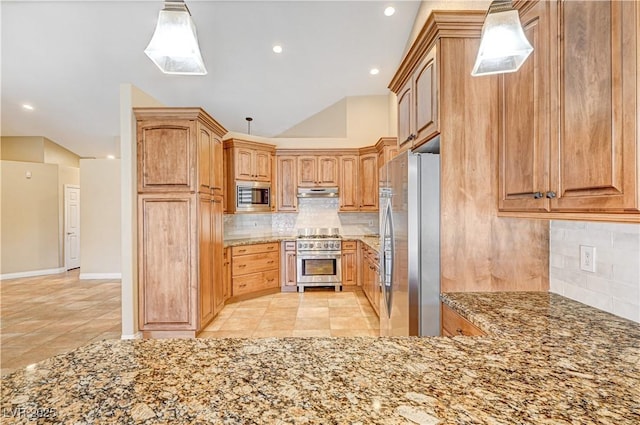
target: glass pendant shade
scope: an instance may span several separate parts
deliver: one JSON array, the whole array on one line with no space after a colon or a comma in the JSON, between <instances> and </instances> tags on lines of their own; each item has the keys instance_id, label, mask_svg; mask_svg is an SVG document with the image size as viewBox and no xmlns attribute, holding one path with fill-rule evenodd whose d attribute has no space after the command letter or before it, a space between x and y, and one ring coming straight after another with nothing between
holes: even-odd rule
<instances>
[{"instance_id":1,"label":"glass pendant shade","mask_svg":"<svg viewBox=\"0 0 640 425\"><path fill-rule=\"evenodd\" d=\"M160 11L156 28L151 40L144 52L164 73L173 74L206 75L207 73L200 51L195 26L185 3L181 1L166 1L164 9Z\"/></svg>"},{"instance_id":2,"label":"glass pendant shade","mask_svg":"<svg viewBox=\"0 0 640 425\"><path fill-rule=\"evenodd\" d=\"M512 8L511 0L495 0L491 4L483 26L480 45L475 64L471 73L474 76L513 72L517 71L534 49L525 36L517 11Z\"/></svg>"}]
</instances>

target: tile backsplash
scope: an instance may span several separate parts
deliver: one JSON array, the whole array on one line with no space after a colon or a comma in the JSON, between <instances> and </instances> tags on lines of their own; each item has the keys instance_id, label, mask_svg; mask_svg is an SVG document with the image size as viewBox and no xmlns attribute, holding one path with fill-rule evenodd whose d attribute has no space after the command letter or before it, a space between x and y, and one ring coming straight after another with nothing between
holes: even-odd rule
<instances>
[{"instance_id":1,"label":"tile backsplash","mask_svg":"<svg viewBox=\"0 0 640 425\"><path fill-rule=\"evenodd\" d=\"M311 227L329 228L334 227L338 228L342 236L372 234L378 234L378 212L339 212L339 199L335 198L325 199L317 198L315 199L299 199L298 213L228 214L224 215L224 231L225 239L235 239L249 237L256 237L276 235L297 235L297 229Z\"/></svg>"},{"instance_id":2,"label":"tile backsplash","mask_svg":"<svg viewBox=\"0 0 640 425\"><path fill-rule=\"evenodd\" d=\"M550 222L550 253L549 263L550 291L614 314L640 323L640 224L567 221L554 221ZM580 270L580 245L595 247L595 272Z\"/></svg>"}]
</instances>

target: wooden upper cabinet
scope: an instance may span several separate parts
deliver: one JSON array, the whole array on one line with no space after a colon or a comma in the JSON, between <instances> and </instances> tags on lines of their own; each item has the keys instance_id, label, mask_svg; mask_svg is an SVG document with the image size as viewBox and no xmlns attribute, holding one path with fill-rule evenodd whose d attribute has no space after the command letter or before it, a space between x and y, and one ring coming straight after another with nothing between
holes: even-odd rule
<instances>
[{"instance_id":1,"label":"wooden upper cabinet","mask_svg":"<svg viewBox=\"0 0 640 425\"><path fill-rule=\"evenodd\" d=\"M437 42L427 53L397 94L398 104L398 146L400 151L414 148L424 143L439 133L439 124L437 54Z\"/></svg>"},{"instance_id":2,"label":"wooden upper cabinet","mask_svg":"<svg viewBox=\"0 0 640 425\"><path fill-rule=\"evenodd\" d=\"M378 189L379 185L378 166L378 157L376 152L360 155L359 162L360 181L363 183L360 186L359 207L360 211L378 211Z\"/></svg>"},{"instance_id":3,"label":"wooden upper cabinet","mask_svg":"<svg viewBox=\"0 0 640 425\"><path fill-rule=\"evenodd\" d=\"M418 146L427 141L439 133L438 120L438 77L436 57L437 48L435 45L427 54L416 70L413 77L413 89L415 100L415 125L413 147Z\"/></svg>"},{"instance_id":4,"label":"wooden upper cabinet","mask_svg":"<svg viewBox=\"0 0 640 425\"><path fill-rule=\"evenodd\" d=\"M358 175L359 161L358 155L344 155L340 157L340 184L339 189L340 211L357 211L359 207L358 195L359 181Z\"/></svg>"},{"instance_id":5,"label":"wooden upper cabinet","mask_svg":"<svg viewBox=\"0 0 640 425\"><path fill-rule=\"evenodd\" d=\"M502 212L542 213L547 217L640 221L640 212L637 122L638 118L637 99L638 94L637 63L628 57L637 57L639 32L640 6L637 2L603 1L519 2L521 18L527 36L535 50L518 72L502 76L500 87L500 192L499 207Z\"/></svg>"},{"instance_id":6,"label":"wooden upper cabinet","mask_svg":"<svg viewBox=\"0 0 640 425\"><path fill-rule=\"evenodd\" d=\"M413 140L412 133L414 125L412 112L413 110L412 102L413 96L412 88L413 82L410 78L397 95L398 103L398 146L400 151L405 151L413 146Z\"/></svg>"},{"instance_id":7,"label":"wooden upper cabinet","mask_svg":"<svg viewBox=\"0 0 640 425\"><path fill-rule=\"evenodd\" d=\"M178 192L202 192L209 193L213 190L222 188L222 182L217 177L216 170L222 167L222 155L216 156L216 141L227 132L221 125L200 108L134 108L137 125L137 187L139 193Z\"/></svg>"},{"instance_id":8,"label":"wooden upper cabinet","mask_svg":"<svg viewBox=\"0 0 640 425\"><path fill-rule=\"evenodd\" d=\"M550 1L528 2L527 8L520 11L520 17L526 37L535 49L517 72L502 74L499 81L500 98L499 121L500 128L499 137L499 208L503 211L546 211L549 207L549 202L545 195L549 185L549 147L550 103L549 78L550 30L549 23Z\"/></svg>"},{"instance_id":9,"label":"wooden upper cabinet","mask_svg":"<svg viewBox=\"0 0 640 425\"><path fill-rule=\"evenodd\" d=\"M249 148L243 147L235 147L233 153L233 158L235 165L235 180L270 182L272 170L271 166L273 149L264 150L254 147Z\"/></svg>"},{"instance_id":10,"label":"wooden upper cabinet","mask_svg":"<svg viewBox=\"0 0 640 425\"><path fill-rule=\"evenodd\" d=\"M277 156L276 167L277 176L276 181L277 192L276 196L277 210L284 212L292 212L297 211L297 188L296 184L297 166L297 157L293 156Z\"/></svg>"},{"instance_id":11,"label":"wooden upper cabinet","mask_svg":"<svg viewBox=\"0 0 640 425\"><path fill-rule=\"evenodd\" d=\"M558 4L559 40L558 62L554 67L557 73L559 116L558 129L559 139L552 146L551 180L551 188L557 194L551 201L551 209L559 211L639 212L638 193L638 76L639 3L635 1L604 1L582 2L562 1Z\"/></svg>"},{"instance_id":12,"label":"wooden upper cabinet","mask_svg":"<svg viewBox=\"0 0 640 425\"><path fill-rule=\"evenodd\" d=\"M322 186L327 187L334 186L338 186L338 160L337 156L308 155L310 156L299 156L297 165L298 177L297 181L299 187L313 187Z\"/></svg>"}]
</instances>

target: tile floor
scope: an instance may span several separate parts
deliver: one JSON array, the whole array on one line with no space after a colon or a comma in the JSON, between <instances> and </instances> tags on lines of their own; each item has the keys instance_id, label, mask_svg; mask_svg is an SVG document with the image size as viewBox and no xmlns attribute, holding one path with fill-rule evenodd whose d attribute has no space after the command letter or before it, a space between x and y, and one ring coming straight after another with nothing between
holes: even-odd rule
<instances>
[{"instance_id":1,"label":"tile floor","mask_svg":"<svg viewBox=\"0 0 640 425\"><path fill-rule=\"evenodd\" d=\"M14 370L55 355L63 353L95 340L121 338L121 280L79 280L79 270L54 275L14 279L0 281L0 374L4 375ZM278 293L227 305L207 328L198 336L204 338L229 337L304 337L379 336L379 321L361 290L338 292L319 288L308 290L304 293Z\"/></svg>"},{"instance_id":2,"label":"tile floor","mask_svg":"<svg viewBox=\"0 0 640 425\"><path fill-rule=\"evenodd\" d=\"M0 374L5 375L13 370L61 353L68 351L96 340L119 338L121 334L121 287L120 280L79 280L79 270L73 270L68 272L54 275L4 280L0 282Z\"/></svg>"},{"instance_id":3,"label":"tile floor","mask_svg":"<svg viewBox=\"0 0 640 425\"><path fill-rule=\"evenodd\" d=\"M379 336L379 321L363 292L358 290L338 292L319 288L307 290L303 293L278 293L227 305L207 328L198 335L203 338L222 337L303 337Z\"/></svg>"}]
</instances>

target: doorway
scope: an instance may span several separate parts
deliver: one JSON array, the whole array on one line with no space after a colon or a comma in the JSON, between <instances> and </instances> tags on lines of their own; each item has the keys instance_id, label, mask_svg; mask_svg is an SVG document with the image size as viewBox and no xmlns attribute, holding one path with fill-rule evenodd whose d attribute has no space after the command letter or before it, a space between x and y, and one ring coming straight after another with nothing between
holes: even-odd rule
<instances>
[{"instance_id":1,"label":"doorway","mask_svg":"<svg viewBox=\"0 0 640 425\"><path fill-rule=\"evenodd\" d=\"M75 185L64 184L64 240L65 266L66 270L76 269L80 267L80 187Z\"/></svg>"}]
</instances>

